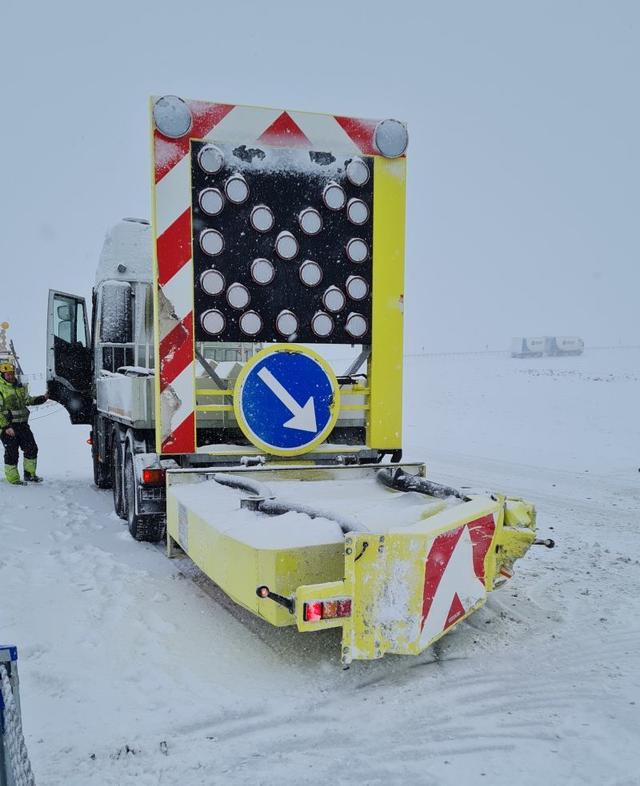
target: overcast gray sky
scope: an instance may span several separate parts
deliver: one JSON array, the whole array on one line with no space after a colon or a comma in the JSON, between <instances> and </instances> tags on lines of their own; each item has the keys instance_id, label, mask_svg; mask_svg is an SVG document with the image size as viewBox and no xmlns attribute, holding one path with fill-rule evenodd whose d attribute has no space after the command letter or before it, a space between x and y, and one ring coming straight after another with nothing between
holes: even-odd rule
<instances>
[{"instance_id":1,"label":"overcast gray sky","mask_svg":"<svg viewBox=\"0 0 640 786\"><path fill-rule=\"evenodd\" d=\"M186 97L369 117L396 117L408 122L410 135L407 238L406 351L506 348L512 335L579 334L590 344L640 343L638 296L640 289L640 103L640 3L632 1L531 0L527 2L379 2L369 1L193 2L21 2L3 0L0 60L3 78L0 142L3 153L0 318L9 320L27 371L41 370L44 364L46 292L49 286L88 296L105 230L122 216L149 217L148 95L172 93Z\"/></svg>"}]
</instances>

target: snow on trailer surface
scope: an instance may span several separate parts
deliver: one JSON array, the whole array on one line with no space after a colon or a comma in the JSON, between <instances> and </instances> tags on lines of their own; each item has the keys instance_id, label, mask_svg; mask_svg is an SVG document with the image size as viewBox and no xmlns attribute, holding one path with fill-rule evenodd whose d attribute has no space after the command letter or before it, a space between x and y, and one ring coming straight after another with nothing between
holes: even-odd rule
<instances>
[{"instance_id":1,"label":"snow on trailer surface","mask_svg":"<svg viewBox=\"0 0 640 786\"><path fill-rule=\"evenodd\" d=\"M0 638L19 645L22 708L28 746L39 786L215 786L389 784L537 786L541 783L580 786L636 786L640 769L640 555L637 408L640 391L640 351L630 349L515 364L508 358L407 358L407 457L427 459L430 477L452 485L515 492L537 504L539 536L556 538L556 550L530 550L509 585L491 594L485 606L423 655L355 663L349 671L340 670L337 630L308 635L267 625L231 602L185 559L167 560L162 548L133 542L112 509L110 494L93 488L85 429L70 427L65 411L35 410L31 422L39 442L43 487L12 488L0 483Z\"/></svg>"},{"instance_id":2,"label":"snow on trailer surface","mask_svg":"<svg viewBox=\"0 0 640 786\"><path fill-rule=\"evenodd\" d=\"M236 489L223 486L213 479L203 482L171 486L171 494L189 510L221 531L248 545L258 548L290 548L344 542L344 532L336 521L321 517L313 518L303 512L291 512L275 516L240 508L240 499L249 495ZM280 501L293 502L332 513L339 519L352 519L372 532L383 533L394 527L402 527L417 523L427 516L440 511L444 506L442 502L416 492L400 492L384 487L373 477L344 480L308 481L267 481L267 485ZM460 500L452 499L453 505Z\"/></svg>"}]
</instances>

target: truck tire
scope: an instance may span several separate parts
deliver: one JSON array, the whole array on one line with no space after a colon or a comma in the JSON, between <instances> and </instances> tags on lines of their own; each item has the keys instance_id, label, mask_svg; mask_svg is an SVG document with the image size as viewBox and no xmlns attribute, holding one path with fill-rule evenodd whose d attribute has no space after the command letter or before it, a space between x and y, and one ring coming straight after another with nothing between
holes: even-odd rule
<instances>
[{"instance_id":1,"label":"truck tire","mask_svg":"<svg viewBox=\"0 0 640 786\"><path fill-rule=\"evenodd\" d=\"M94 426L91 433L92 439L92 444L91 449L92 455L94 483L98 488L103 489L111 488L112 484L111 469L108 461L102 462L98 461L98 443L96 422L94 422Z\"/></svg>"},{"instance_id":2,"label":"truck tire","mask_svg":"<svg viewBox=\"0 0 640 786\"><path fill-rule=\"evenodd\" d=\"M126 499L127 517L129 532L134 539L138 541L157 543L162 539L164 532L164 522L160 519L150 516L140 516L135 512L136 480L132 453L127 451L125 463L124 480L124 488Z\"/></svg>"},{"instance_id":3,"label":"truck tire","mask_svg":"<svg viewBox=\"0 0 640 786\"><path fill-rule=\"evenodd\" d=\"M117 515L126 521L126 515L125 498L122 479L122 450L118 434L114 433L111 444L111 472L114 508Z\"/></svg>"}]
</instances>

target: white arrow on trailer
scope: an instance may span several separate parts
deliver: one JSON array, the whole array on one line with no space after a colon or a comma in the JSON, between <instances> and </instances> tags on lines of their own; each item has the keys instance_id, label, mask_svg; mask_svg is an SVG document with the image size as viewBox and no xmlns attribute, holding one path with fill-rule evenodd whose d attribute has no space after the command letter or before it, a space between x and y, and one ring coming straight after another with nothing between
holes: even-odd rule
<instances>
[{"instance_id":1,"label":"white arrow on trailer","mask_svg":"<svg viewBox=\"0 0 640 786\"><path fill-rule=\"evenodd\" d=\"M317 427L314 400L313 397L309 397L304 406L300 406L293 397L275 377L268 369L263 367L258 372L259 377L292 414L292 418L282 425L287 428L317 433Z\"/></svg>"}]
</instances>

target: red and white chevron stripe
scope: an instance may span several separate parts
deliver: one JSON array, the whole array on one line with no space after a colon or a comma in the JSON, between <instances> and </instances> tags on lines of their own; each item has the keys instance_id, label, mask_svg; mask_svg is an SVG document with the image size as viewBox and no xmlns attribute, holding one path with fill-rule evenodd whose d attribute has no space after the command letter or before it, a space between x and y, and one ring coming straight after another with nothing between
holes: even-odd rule
<instances>
[{"instance_id":1,"label":"red and white chevron stripe","mask_svg":"<svg viewBox=\"0 0 640 786\"><path fill-rule=\"evenodd\" d=\"M161 453L166 454L187 454L196 451L194 330L193 319L193 273L191 217L190 139L283 147L301 147L320 151L374 155L373 134L378 121L302 112L185 100L192 116L192 127L184 137L177 139L166 138L155 128L153 132L154 202L154 231L157 263L156 280L159 307L155 316L158 324L160 408L156 415L161 436Z\"/></svg>"},{"instance_id":2,"label":"red and white chevron stripe","mask_svg":"<svg viewBox=\"0 0 640 786\"><path fill-rule=\"evenodd\" d=\"M420 644L421 650L458 621L486 596L484 562L495 532L495 514L488 514L462 526L440 534L432 540L426 557Z\"/></svg>"}]
</instances>

